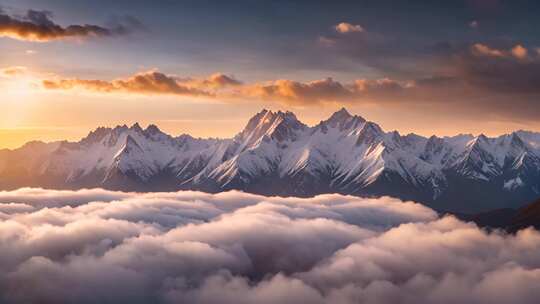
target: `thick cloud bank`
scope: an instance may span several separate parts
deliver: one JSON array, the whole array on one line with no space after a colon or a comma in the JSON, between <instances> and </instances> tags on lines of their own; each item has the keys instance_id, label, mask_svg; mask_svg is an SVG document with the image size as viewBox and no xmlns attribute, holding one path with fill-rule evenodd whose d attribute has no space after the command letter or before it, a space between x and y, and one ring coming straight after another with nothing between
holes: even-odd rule
<instances>
[{"instance_id":1,"label":"thick cloud bank","mask_svg":"<svg viewBox=\"0 0 540 304\"><path fill-rule=\"evenodd\" d=\"M324 195L309 199L291 198L271 198L237 192L214 194L191 192L135 194L101 190L55 191L36 189L23 189L10 192L0 192L0 303L383 303L537 303L540 293L540 233L531 229L508 235L496 232L490 233L451 217L439 218L435 212L418 204L400 202L389 198L366 199L337 195Z\"/></svg>"}]
</instances>

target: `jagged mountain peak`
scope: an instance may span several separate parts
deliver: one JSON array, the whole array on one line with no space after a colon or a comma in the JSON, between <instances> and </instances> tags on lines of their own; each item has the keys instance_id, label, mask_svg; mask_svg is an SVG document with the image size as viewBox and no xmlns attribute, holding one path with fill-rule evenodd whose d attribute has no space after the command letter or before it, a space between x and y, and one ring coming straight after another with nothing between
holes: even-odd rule
<instances>
[{"instance_id":1,"label":"jagged mountain peak","mask_svg":"<svg viewBox=\"0 0 540 304\"><path fill-rule=\"evenodd\" d=\"M263 109L263 110L255 115L250 119L246 128L250 126L255 125L277 119L287 120L294 121L298 121L297 117L296 116L293 112L287 111L283 111L279 110L275 112L271 110Z\"/></svg>"},{"instance_id":2,"label":"jagged mountain peak","mask_svg":"<svg viewBox=\"0 0 540 304\"><path fill-rule=\"evenodd\" d=\"M143 131L143 130L138 122L135 122L130 128L130 130L132 130L138 133L142 133Z\"/></svg>"},{"instance_id":3,"label":"jagged mountain peak","mask_svg":"<svg viewBox=\"0 0 540 304\"><path fill-rule=\"evenodd\" d=\"M155 141L164 140L174 140L171 136L161 131L156 125L152 124L148 125L144 130L139 123L135 123L129 127L126 125L119 125L113 128L105 127L99 127L91 132L79 142L83 146L89 146L106 140L105 145L110 146L115 146L119 140L125 136L136 134Z\"/></svg>"},{"instance_id":4,"label":"jagged mountain peak","mask_svg":"<svg viewBox=\"0 0 540 304\"><path fill-rule=\"evenodd\" d=\"M113 132L120 133L125 131L129 129L129 127L125 124L121 125L118 125L112 129Z\"/></svg>"},{"instance_id":5,"label":"jagged mountain peak","mask_svg":"<svg viewBox=\"0 0 540 304\"><path fill-rule=\"evenodd\" d=\"M511 201L513 193L519 193L520 197L540 196L540 133L520 131L497 137L463 135L428 138L414 134L402 135L396 131L385 132L379 125L351 114L344 107L314 127L305 126L292 112L263 110L252 117L242 132L232 139L206 139L194 138L187 134L173 137L163 132L155 125L149 125L144 129L137 123L131 126L122 125L112 128L99 127L79 142L60 142L56 145L28 145L23 148L0 154L0 176L11 176L2 170L20 170L9 166L14 158L24 170L21 174L35 173L30 178L32 185L48 187L105 187L130 191L191 189L213 191L235 189L272 195L300 195L305 196L333 192L363 195L392 195L404 199L430 203L465 201L472 205L475 201L459 195L464 191L469 196L495 194L501 204ZM455 190L469 184L476 185L467 191ZM462 209L475 207L463 204Z\"/></svg>"},{"instance_id":6,"label":"jagged mountain peak","mask_svg":"<svg viewBox=\"0 0 540 304\"><path fill-rule=\"evenodd\" d=\"M342 107L341 109L335 112L330 116L328 120L339 120L348 119L354 117L345 109L347 108Z\"/></svg>"},{"instance_id":7,"label":"jagged mountain peak","mask_svg":"<svg viewBox=\"0 0 540 304\"><path fill-rule=\"evenodd\" d=\"M385 133L384 132L378 124L371 122L365 122L360 130L358 134L357 145L366 144L371 144L382 141Z\"/></svg>"},{"instance_id":8,"label":"jagged mountain peak","mask_svg":"<svg viewBox=\"0 0 540 304\"><path fill-rule=\"evenodd\" d=\"M358 128L363 123L367 121L360 116L355 115L351 115L345 108L341 108L341 109L332 114L327 120L322 121L318 126L324 130L329 127L334 128L339 128L340 130L344 130Z\"/></svg>"},{"instance_id":9,"label":"jagged mountain peak","mask_svg":"<svg viewBox=\"0 0 540 304\"><path fill-rule=\"evenodd\" d=\"M480 144L488 143L490 142L490 138L489 138L484 134L482 133L478 135L475 139L475 143Z\"/></svg>"},{"instance_id":10,"label":"jagged mountain peak","mask_svg":"<svg viewBox=\"0 0 540 304\"><path fill-rule=\"evenodd\" d=\"M479 135L469 140L466 146L468 153L476 152L486 150L492 144L491 139L486 136L483 134L479 134Z\"/></svg>"},{"instance_id":11,"label":"jagged mountain peak","mask_svg":"<svg viewBox=\"0 0 540 304\"><path fill-rule=\"evenodd\" d=\"M444 142L445 144L444 138L439 137L434 135L433 135L428 138L428 139L425 144L423 152L421 156L422 159L431 160L434 156L435 155L441 153L441 152L444 147Z\"/></svg>"},{"instance_id":12,"label":"jagged mountain peak","mask_svg":"<svg viewBox=\"0 0 540 304\"><path fill-rule=\"evenodd\" d=\"M525 148L526 146L526 145L522 138L515 132L514 132L509 136L510 138L510 144L514 147Z\"/></svg>"},{"instance_id":13,"label":"jagged mountain peak","mask_svg":"<svg viewBox=\"0 0 540 304\"><path fill-rule=\"evenodd\" d=\"M341 109L333 113L327 120L328 121L340 121L347 120L352 118L356 118L364 121L366 120L360 116L356 115L352 115L346 108L342 107Z\"/></svg>"},{"instance_id":14,"label":"jagged mountain peak","mask_svg":"<svg viewBox=\"0 0 540 304\"><path fill-rule=\"evenodd\" d=\"M294 140L297 134L296 133L308 127L298 120L295 114L288 111L284 112L280 111L275 112L265 109L258 113L250 119L244 130L235 137L235 140L242 143L243 149L259 142L265 137L275 139L279 141L288 140Z\"/></svg>"},{"instance_id":15,"label":"jagged mountain peak","mask_svg":"<svg viewBox=\"0 0 540 304\"><path fill-rule=\"evenodd\" d=\"M154 134L163 133L155 124L151 124L147 126L147 127L144 131L149 134Z\"/></svg>"},{"instance_id":16,"label":"jagged mountain peak","mask_svg":"<svg viewBox=\"0 0 540 304\"><path fill-rule=\"evenodd\" d=\"M100 141L113 131L113 129L105 127L98 127L98 128L94 130L89 132L89 133L86 137L81 140L81 144L86 145L90 145L92 144Z\"/></svg>"}]
</instances>

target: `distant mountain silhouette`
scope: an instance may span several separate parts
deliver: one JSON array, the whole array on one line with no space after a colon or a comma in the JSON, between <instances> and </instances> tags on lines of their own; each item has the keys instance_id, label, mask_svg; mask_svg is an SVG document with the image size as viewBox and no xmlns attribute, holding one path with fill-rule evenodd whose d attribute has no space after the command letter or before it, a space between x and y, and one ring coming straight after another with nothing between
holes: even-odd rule
<instances>
[{"instance_id":1,"label":"distant mountain silhouette","mask_svg":"<svg viewBox=\"0 0 540 304\"><path fill-rule=\"evenodd\" d=\"M512 209L508 208L504 209L500 209L474 214L463 214L457 213L453 214L461 219L474 222L481 227L497 229L503 229L509 232L515 232L524 228L533 227L540 230L540 199L537 199L536 201L518 209Z\"/></svg>"}]
</instances>

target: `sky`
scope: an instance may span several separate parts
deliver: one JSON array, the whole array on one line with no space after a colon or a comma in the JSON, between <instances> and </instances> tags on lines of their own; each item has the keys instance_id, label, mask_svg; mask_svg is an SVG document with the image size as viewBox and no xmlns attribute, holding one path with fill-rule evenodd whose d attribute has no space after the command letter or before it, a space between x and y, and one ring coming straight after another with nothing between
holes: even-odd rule
<instances>
[{"instance_id":1,"label":"sky","mask_svg":"<svg viewBox=\"0 0 540 304\"><path fill-rule=\"evenodd\" d=\"M140 123L144 125L153 123L172 135L186 133L203 137L230 137L241 130L249 118L263 108L293 111L305 124L315 124L343 106L353 113L378 123L386 130L425 135L451 135L461 133L496 135L519 129L540 130L540 32L540 4L536 1L470 0L456 1L252 1L110 1L0 0L0 148L14 148L30 140L77 140L99 126Z\"/></svg>"}]
</instances>

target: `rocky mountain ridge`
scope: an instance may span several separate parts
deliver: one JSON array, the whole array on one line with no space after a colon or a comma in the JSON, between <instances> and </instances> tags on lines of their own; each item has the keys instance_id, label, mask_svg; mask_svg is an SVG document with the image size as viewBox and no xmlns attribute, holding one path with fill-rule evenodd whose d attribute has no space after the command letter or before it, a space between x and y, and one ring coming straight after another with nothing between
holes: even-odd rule
<instances>
[{"instance_id":1,"label":"rocky mountain ridge","mask_svg":"<svg viewBox=\"0 0 540 304\"><path fill-rule=\"evenodd\" d=\"M540 197L540 133L518 131L497 137L462 135L447 137L432 136L428 138L414 134L402 135L395 131L386 132L375 123L341 109L326 120L314 126L305 125L291 112L263 110L251 118L244 129L232 139L200 139L185 135L174 137L162 132L155 124L143 129L139 124L97 129L79 142L30 143L18 149L0 151L0 189L9 189L27 186L68 189L99 187L130 191L163 191L192 189L213 192L235 189L268 195L295 196L308 196L333 192L363 196L391 196L420 202L436 209L460 212L473 212L502 208L517 208Z\"/></svg>"}]
</instances>

